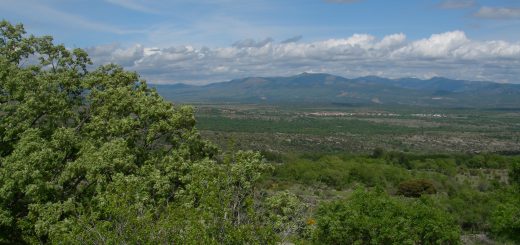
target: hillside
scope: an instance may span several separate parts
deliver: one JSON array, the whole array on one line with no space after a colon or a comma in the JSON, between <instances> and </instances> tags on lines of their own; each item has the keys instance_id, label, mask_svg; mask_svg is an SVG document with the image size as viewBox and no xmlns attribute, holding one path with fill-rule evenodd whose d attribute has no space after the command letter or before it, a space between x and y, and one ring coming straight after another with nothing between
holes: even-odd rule
<instances>
[{"instance_id":1,"label":"hillside","mask_svg":"<svg viewBox=\"0 0 520 245\"><path fill-rule=\"evenodd\" d=\"M520 84L504 84L489 82L454 80L440 77L436 77L426 80L411 78L393 79L371 76L349 79L340 76L318 73L303 73L295 76L285 77L251 77L199 86L195 86L183 84L165 85L155 85L161 95L170 100L177 102L221 102L244 103L287 104L311 104L377 105L375 104L392 105L440 106L447 107L491 107L510 108L517 107L520 103Z\"/></svg>"}]
</instances>

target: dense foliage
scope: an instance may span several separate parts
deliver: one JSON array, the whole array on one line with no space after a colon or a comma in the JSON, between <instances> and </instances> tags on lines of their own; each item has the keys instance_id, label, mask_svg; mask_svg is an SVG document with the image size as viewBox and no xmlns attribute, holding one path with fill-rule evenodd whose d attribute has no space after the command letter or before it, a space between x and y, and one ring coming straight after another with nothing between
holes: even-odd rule
<instances>
[{"instance_id":1,"label":"dense foliage","mask_svg":"<svg viewBox=\"0 0 520 245\"><path fill-rule=\"evenodd\" d=\"M347 200L336 201L322 205L317 212L316 241L324 242L328 244L459 244L459 228L449 215L429 203L427 199L421 200L409 200L391 197L381 191L369 192L358 190Z\"/></svg>"},{"instance_id":2,"label":"dense foliage","mask_svg":"<svg viewBox=\"0 0 520 245\"><path fill-rule=\"evenodd\" d=\"M203 241L209 243L247 241L253 243L268 243L277 237L266 225L260 204L256 184L264 172L270 169L258 153L241 151L228 154L223 158L217 157L217 148L201 139L195 127L195 119L191 107L177 107L165 101L133 72L129 72L116 65L105 65L91 71L86 70L91 63L86 53L80 49L69 50L62 45L54 45L51 37L26 36L22 25L12 25L4 20L0 26L0 242L29 243L64 242L68 243L161 242Z\"/></svg>"},{"instance_id":3,"label":"dense foliage","mask_svg":"<svg viewBox=\"0 0 520 245\"><path fill-rule=\"evenodd\" d=\"M497 206L494 210L491 217L491 228L493 233L497 236L507 238L520 244L520 162L517 162L511 166L510 177L512 184L511 188L503 190L498 197L499 204Z\"/></svg>"},{"instance_id":4,"label":"dense foliage","mask_svg":"<svg viewBox=\"0 0 520 245\"><path fill-rule=\"evenodd\" d=\"M330 154L308 153L297 155L286 155L283 160L284 164L277 165L271 181L278 184L279 188L289 188L302 195L313 195L309 199L318 203L332 199L345 199L341 205L350 205L349 190L362 186L369 189L384 188L387 193L415 198L430 200L430 207L452 218L464 234L484 234L497 240L517 240L518 228L520 196L515 180L517 178L520 159L518 156L503 156L492 154L468 155L450 155L442 154L436 155L389 152L377 150L375 154L367 155ZM407 200L401 197L393 200Z\"/></svg>"}]
</instances>

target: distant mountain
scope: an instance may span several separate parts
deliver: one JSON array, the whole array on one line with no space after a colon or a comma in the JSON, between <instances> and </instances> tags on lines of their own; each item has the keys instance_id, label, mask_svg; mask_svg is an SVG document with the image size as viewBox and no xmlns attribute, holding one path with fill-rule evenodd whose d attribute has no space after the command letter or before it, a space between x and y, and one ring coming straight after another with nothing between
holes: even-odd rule
<instances>
[{"instance_id":1,"label":"distant mountain","mask_svg":"<svg viewBox=\"0 0 520 245\"><path fill-rule=\"evenodd\" d=\"M162 96L172 101L180 103L215 102L281 104L345 104L368 105L380 104L387 105L414 105L423 106L515 108L520 107L520 84L502 84L490 82L455 80L439 77L424 80L413 78L391 79L374 76L362 77L351 79L333 75L320 73L303 73L295 76L285 77L251 77L200 86L182 84L166 85L154 85Z\"/></svg>"}]
</instances>

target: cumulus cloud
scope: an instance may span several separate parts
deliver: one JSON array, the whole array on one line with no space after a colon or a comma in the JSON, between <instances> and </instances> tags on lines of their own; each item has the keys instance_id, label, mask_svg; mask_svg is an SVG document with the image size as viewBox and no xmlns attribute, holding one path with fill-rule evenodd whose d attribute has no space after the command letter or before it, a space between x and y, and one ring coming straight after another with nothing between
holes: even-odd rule
<instances>
[{"instance_id":1,"label":"cumulus cloud","mask_svg":"<svg viewBox=\"0 0 520 245\"><path fill-rule=\"evenodd\" d=\"M250 39L239 41L230 46L218 47L196 47L189 45L161 48L147 47L136 45L124 47L116 44L94 47L87 49L96 64L118 63L131 70L136 70L152 83L172 83L181 82L195 84L202 84L249 76L279 76L292 75L304 72L323 72L352 77L371 75L378 75L392 78L401 77L416 77L427 78L433 76L444 76L452 78L506 82L520 82L520 44L497 40L491 41L481 41L471 40L461 30L431 35L427 38L416 40L407 40L406 34L398 33L379 38L368 34L355 34L349 37L308 42L276 42L270 38L258 41Z\"/></svg>"},{"instance_id":2,"label":"cumulus cloud","mask_svg":"<svg viewBox=\"0 0 520 245\"><path fill-rule=\"evenodd\" d=\"M495 7L491 7L483 6L473 15L478 18L491 19L520 19L520 8Z\"/></svg>"},{"instance_id":3,"label":"cumulus cloud","mask_svg":"<svg viewBox=\"0 0 520 245\"><path fill-rule=\"evenodd\" d=\"M460 50L467 46L470 41L466 36L464 32L460 31L455 31L439 34L434 34L429 38L416 41L402 48L395 51L394 54L406 57L440 58L450 58L456 56L460 54ZM459 58L463 58L460 55Z\"/></svg>"},{"instance_id":4,"label":"cumulus cloud","mask_svg":"<svg viewBox=\"0 0 520 245\"><path fill-rule=\"evenodd\" d=\"M446 9L456 9L467 8L475 6L476 4L475 0L443 0L445 1L441 1L438 6L441 8Z\"/></svg>"},{"instance_id":5,"label":"cumulus cloud","mask_svg":"<svg viewBox=\"0 0 520 245\"><path fill-rule=\"evenodd\" d=\"M88 48L87 51L90 55L96 59L97 63L105 64L106 63L116 63L126 67L130 67L135 65L135 63L145 56L145 50L143 46L139 44L129 47L124 48L119 46L118 44L110 44L108 45L104 45Z\"/></svg>"}]
</instances>

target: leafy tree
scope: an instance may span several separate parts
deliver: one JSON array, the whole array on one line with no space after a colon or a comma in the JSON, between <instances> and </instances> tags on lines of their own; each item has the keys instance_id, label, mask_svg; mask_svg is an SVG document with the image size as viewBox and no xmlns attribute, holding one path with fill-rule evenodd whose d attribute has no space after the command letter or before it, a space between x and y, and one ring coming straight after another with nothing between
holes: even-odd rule
<instances>
[{"instance_id":1,"label":"leafy tree","mask_svg":"<svg viewBox=\"0 0 520 245\"><path fill-rule=\"evenodd\" d=\"M292 235L298 235L299 233L304 231L305 225L305 215L307 207L297 196L287 191L276 193L276 194L266 199L267 216L267 220L272 226L280 238L280 242L283 243Z\"/></svg>"},{"instance_id":2,"label":"leafy tree","mask_svg":"<svg viewBox=\"0 0 520 245\"><path fill-rule=\"evenodd\" d=\"M175 106L164 100L135 73L126 71L116 65L105 65L89 71L87 68L91 63L85 51L78 49L70 50L62 45L54 45L51 37L26 36L22 25L13 25L3 20L0 25L0 243L44 243L51 242L80 243L162 243L204 241L208 243L273 243L272 227L264 223L255 210L261 205L256 186L262 174L270 169L257 152L235 152L223 160L219 158L217 148L201 138L195 127L195 118L191 107Z\"/></svg>"}]
</instances>

